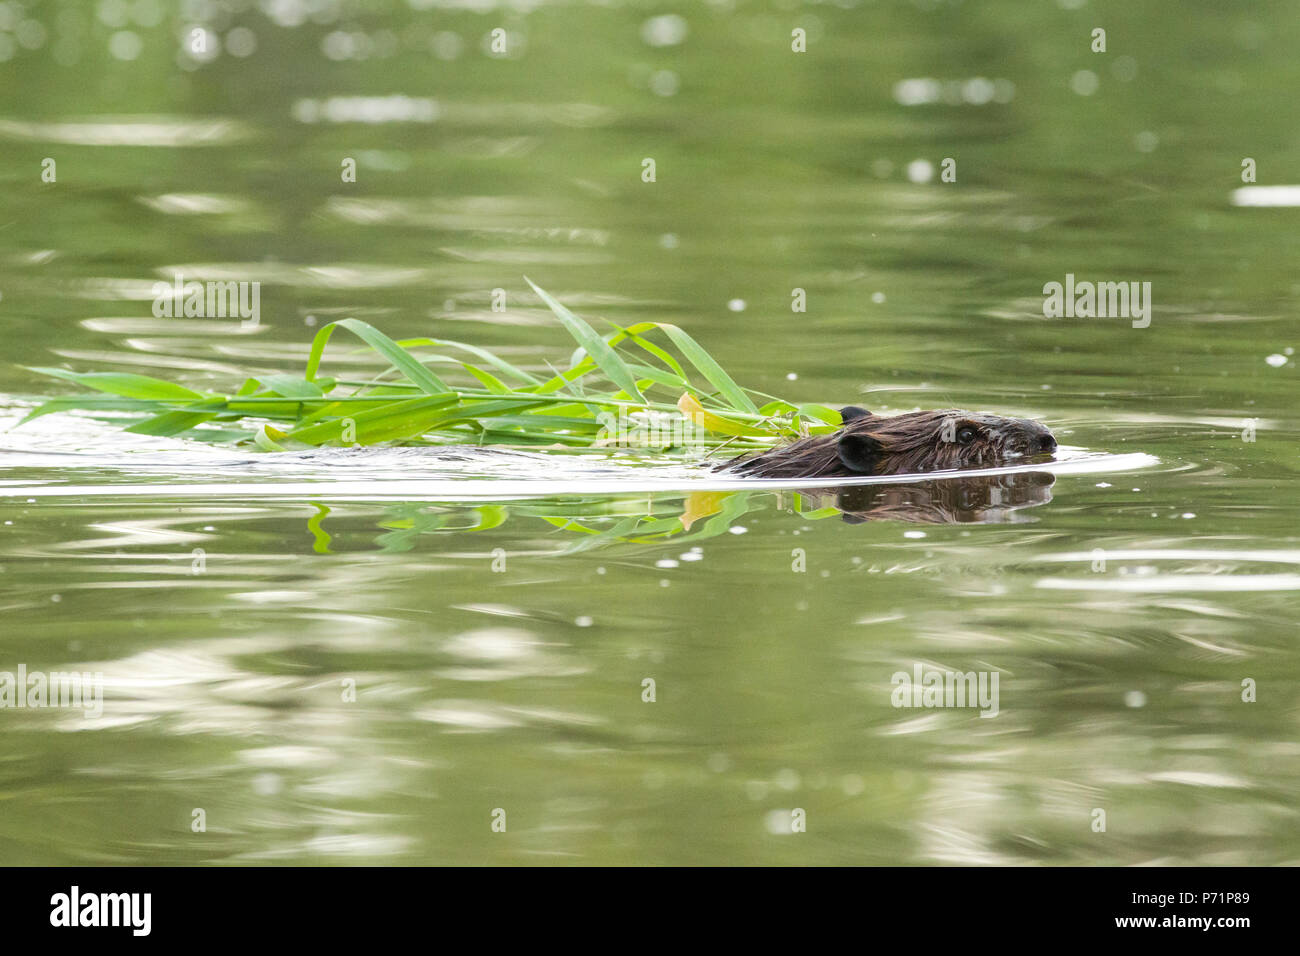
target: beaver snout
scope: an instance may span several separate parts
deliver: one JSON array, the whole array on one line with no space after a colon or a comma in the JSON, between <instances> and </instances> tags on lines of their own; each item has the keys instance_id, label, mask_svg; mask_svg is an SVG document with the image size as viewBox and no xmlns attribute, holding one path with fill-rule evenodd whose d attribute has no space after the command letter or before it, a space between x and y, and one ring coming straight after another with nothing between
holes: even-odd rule
<instances>
[{"instance_id":1,"label":"beaver snout","mask_svg":"<svg viewBox=\"0 0 1300 956\"><path fill-rule=\"evenodd\" d=\"M1055 438L1047 428L1036 422L1028 420L1017 421L1021 434L1017 435L1017 439L1014 443L1015 450L1025 455L1049 454L1055 452L1058 446Z\"/></svg>"}]
</instances>

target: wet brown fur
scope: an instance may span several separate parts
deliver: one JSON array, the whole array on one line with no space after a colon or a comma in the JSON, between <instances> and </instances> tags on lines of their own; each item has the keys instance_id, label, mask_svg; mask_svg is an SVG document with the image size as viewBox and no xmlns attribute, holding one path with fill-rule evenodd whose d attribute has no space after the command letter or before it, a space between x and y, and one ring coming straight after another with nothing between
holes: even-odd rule
<instances>
[{"instance_id":1,"label":"wet brown fur","mask_svg":"<svg viewBox=\"0 0 1300 956\"><path fill-rule=\"evenodd\" d=\"M996 466L1036 455L1040 459L1056 449L1056 443L1047 427L1033 421L958 410L921 411L892 416L877 416L852 407L843 410L847 424L835 434L806 438L763 452L746 455L721 465L722 470L761 478L829 478L868 475L900 475Z\"/></svg>"}]
</instances>

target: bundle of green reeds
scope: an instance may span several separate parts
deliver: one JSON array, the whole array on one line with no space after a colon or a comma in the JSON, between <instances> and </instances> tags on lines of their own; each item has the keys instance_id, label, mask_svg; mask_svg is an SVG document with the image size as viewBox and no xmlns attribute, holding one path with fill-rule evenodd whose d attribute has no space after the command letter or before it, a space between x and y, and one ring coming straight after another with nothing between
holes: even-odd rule
<instances>
[{"instance_id":1,"label":"bundle of green reeds","mask_svg":"<svg viewBox=\"0 0 1300 956\"><path fill-rule=\"evenodd\" d=\"M684 330L669 323L646 322L624 327L612 323L604 335L528 280L578 345L567 368L546 378L525 370L486 349L453 340L424 338L395 341L364 321L350 318L327 324L316 333L302 377L280 374L247 377L234 393L200 392L176 383L132 373L71 371L52 367L32 370L94 389L94 393L50 398L22 421L53 412L79 410L131 416L127 432L219 442L251 442L268 451L320 445L394 443L544 445L583 448L608 444L611 417L678 416L694 425L695 445L757 447L779 438L828 431L840 425L839 411L819 404L796 404L738 386L717 361ZM369 381L323 377L319 374L326 347L337 327L349 331L388 363L389 368ZM648 337L655 332L667 342L662 346Z\"/></svg>"}]
</instances>

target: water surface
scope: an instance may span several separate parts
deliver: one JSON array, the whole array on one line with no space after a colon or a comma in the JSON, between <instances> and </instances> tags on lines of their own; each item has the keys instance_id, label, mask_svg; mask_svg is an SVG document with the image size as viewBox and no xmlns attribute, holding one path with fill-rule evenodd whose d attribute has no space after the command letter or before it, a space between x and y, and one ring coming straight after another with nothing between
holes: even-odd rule
<instances>
[{"instance_id":1,"label":"water surface","mask_svg":"<svg viewBox=\"0 0 1300 956\"><path fill-rule=\"evenodd\" d=\"M526 274L588 319L671 321L689 330L743 384L794 399L893 411L958 406L1044 420L1070 452L1042 481L971 486L948 520L929 520L951 484L818 494L789 484L721 483L689 459L621 456L429 474L402 456L311 465L130 435L88 416L50 416L0 434L0 670L102 672L102 715L66 708L0 710L0 860L6 863L774 863L1279 864L1299 861L1297 723L1296 280L1294 191L1239 194L1246 157L1264 186L1299 184L1294 4L1163 8L1104 3L690 3L673 10L626 4L420 3L126 4L0 6L0 392L6 425L59 385L22 366L133 370L212 389L236 386L245 372L300 371L315 327L344 315L366 319L395 338L434 334L482 344L538 372L566 361L572 346L522 278ZM176 275L262 282L261 322L154 317L152 286ZM1152 320L1043 318L1043 286L1066 277L1152 283ZM892 677L916 669L999 675L999 709L894 707ZM198 59L182 49L194 24L218 42ZM329 361L360 371L378 367L341 343ZM490 32L507 30L508 54L490 54ZM1090 52L1094 27L1108 29L1107 53ZM808 53L790 52L793 28L807 30Z\"/></svg>"}]
</instances>

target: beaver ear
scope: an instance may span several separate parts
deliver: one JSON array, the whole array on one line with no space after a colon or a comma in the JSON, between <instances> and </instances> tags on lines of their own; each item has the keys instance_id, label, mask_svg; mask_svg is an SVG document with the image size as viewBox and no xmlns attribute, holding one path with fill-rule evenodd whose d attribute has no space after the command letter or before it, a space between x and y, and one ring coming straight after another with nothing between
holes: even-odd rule
<instances>
[{"instance_id":1,"label":"beaver ear","mask_svg":"<svg viewBox=\"0 0 1300 956\"><path fill-rule=\"evenodd\" d=\"M868 474L873 472L883 446L876 438L865 434L845 433L838 439L837 450L840 461L851 471Z\"/></svg>"},{"instance_id":2,"label":"beaver ear","mask_svg":"<svg viewBox=\"0 0 1300 956\"><path fill-rule=\"evenodd\" d=\"M861 418L870 417L871 413L867 410L861 407L855 406L847 406L840 409L840 413L842 417L842 424L846 425Z\"/></svg>"}]
</instances>

